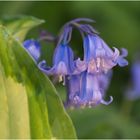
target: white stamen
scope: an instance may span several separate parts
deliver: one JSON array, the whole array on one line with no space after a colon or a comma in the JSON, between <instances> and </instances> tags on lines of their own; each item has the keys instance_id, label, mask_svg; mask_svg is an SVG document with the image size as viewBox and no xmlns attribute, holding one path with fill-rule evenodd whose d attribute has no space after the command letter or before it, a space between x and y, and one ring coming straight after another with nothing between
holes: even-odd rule
<instances>
[{"instance_id":1,"label":"white stamen","mask_svg":"<svg viewBox=\"0 0 140 140\"><path fill-rule=\"evenodd\" d=\"M59 82L63 81L63 77L64 76L60 75L59 75L58 79L59 77Z\"/></svg>"}]
</instances>

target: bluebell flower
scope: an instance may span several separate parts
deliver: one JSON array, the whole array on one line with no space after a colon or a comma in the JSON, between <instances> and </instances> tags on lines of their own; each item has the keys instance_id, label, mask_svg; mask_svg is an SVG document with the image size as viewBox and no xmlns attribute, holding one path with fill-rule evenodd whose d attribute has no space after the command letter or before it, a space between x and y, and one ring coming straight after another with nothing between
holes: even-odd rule
<instances>
[{"instance_id":1,"label":"bluebell flower","mask_svg":"<svg viewBox=\"0 0 140 140\"><path fill-rule=\"evenodd\" d=\"M98 35L87 35L84 40L84 61L86 61L88 65L88 71L92 73L101 72L106 72L111 69L118 64L121 66L126 66L128 64L127 60L126 60L123 58L127 56L127 50L123 49L122 52L121 56L120 53L118 49L114 47L114 51L110 48L109 47Z\"/></svg>"},{"instance_id":2,"label":"bluebell flower","mask_svg":"<svg viewBox=\"0 0 140 140\"><path fill-rule=\"evenodd\" d=\"M72 49L67 45L60 44L60 45L56 47L53 57L53 65L52 67L48 67L45 60L41 61L38 65L41 71L42 71L48 75L55 75L59 76L59 80L62 81L65 76L68 75L72 74L72 73L74 70L74 60L73 60L74 58Z\"/></svg>"},{"instance_id":3,"label":"bluebell flower","mask_svg":"<svg viewBox=\"0 0 140 140\"><path fill-rule=\"evenodd\" d=\"M70 39L71 39L72 27L67 25L68 26L64 26L64 28L61 33L58 39L57 46L55 49L53 56L53 65L52 67L48 67L45 60L41 61L38 65L38 66L42 72L43 71L45 74L49 75L53 75L59 78L59 81L64 81L64 85L65 83L65 76L69 75L78 74L82 71L86 69L86 67L83 61L82 62L79 58L76 60L74 60L74 56L73 52L68 43L69 43Z\"/></svg>"},{"instance_id":4,"label":"bluebell flower","mask_svg":"<svg viewBox=\"0 0 140 140\"><path fill-rule=\"evenodd\" d=\"M113 50L98 36L98 32L89 24L82 24L79 22L92 22L94 21L89 19L83 18L79 18L81 19L76 19L69 22L64 25L60 32L59 36L55 38L55 37L48 40L54 41L57 44L53 55L53 67L48 66L45 60L38 62L40 55L40 46L38 42L34 40L28 40L23 43L26 49L38 64L39 69L47 75L52 75L59 78L59 81L66 83L67 89L67 100L66 104L72 106L78 107L85 106L91 107L95 106L99 104L103 104L107 105L111 103L113 99L111 95L109 101L104 100L110 81L112 73L112 68L118 64L118 65L122 67L128 65L128 61L124 58L127 56L127 50L122 48L121 52L116 48L114 46ZM84 39L83 40L84 56L82 60L79 58L75 60L74 58L74 54L72 50L69 45L71 38L73 27L79 30L82 35ZM49 38L42 37L47 40Z\"/></svg>"},{"instance_id":5,"label":"bluebell flower","mask_svg":"<svg viewBox=\"0 0 140 140\"><path fill-rule=\"evenodd\" d=\"M30 55L30 57L31 55L36 62L39 60L41 52L41 47L38 41L32 39L30 40L25 40L23 43L24 48L25 48Z\"/></svg>"},{"instance_id":6,"label":"bluebell flower","mask_svg":"<svg viewBox=\"0 0 140 140\"><path fill-rule=\"evenodd\" d=\"M99 104L103 104L106 105L110 104L113 100L112 96L110 96L110 100L109 101L105 101L104 98L105 94L105 90L107 89L109 82L108 75L103 75L91 74L86 71L84 71L84 72L78 75L73 75L68 78L66 84L67 82L68 93L67 102L67 106L83 107L87 106L90 107L95 106Z\"/></svg>"},{"instance_id":7,"label":"bluebell flower","mask_svg":"<svg viewBox=\"0 0 140 140\"><path fill-rule=\"evenodd\" d=\"M84 56L83 61L80 60L79 62L83 68L80 74L69 76L69 79L67 80L68 94L67 104L69 105L80 106L89 106L89 107L98 105L99 104L103 104L107 105L111 103L113 99L111 95L110 97L110 101L105 101L104 99L106 91L110 82L111 76L111 69L118 64L118 65L123 66L125 66L129 63L123 58L127 56L127 51L124 49L122 49L122 54L120 54L120 51L116 48L114 48L114 52L98 35L87 35L84 39Z\"/></svg>"},{"instance_id":8,"label":"bluebell flower","mask_svg":"<svg viewBox=\"0 0 140 140\"><path fill-rule=\"evenodd\" d=\"M132 87L127 90L126 94L125 94L127 99L132 100L139 99L140 97L140 61L136 60L132 65L131 70L131 81Z\"/></svg>"}]
</instances>

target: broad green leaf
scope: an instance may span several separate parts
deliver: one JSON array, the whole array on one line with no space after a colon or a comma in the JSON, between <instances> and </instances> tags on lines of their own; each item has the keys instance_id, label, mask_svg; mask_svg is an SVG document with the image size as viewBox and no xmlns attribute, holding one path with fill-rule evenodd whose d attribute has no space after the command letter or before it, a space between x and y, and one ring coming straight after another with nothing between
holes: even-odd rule
<instances>
[{"instance_id":1,"label":"broad green leaf","mask_svg":"<svg viewBox=\"0 0 140 140\"><path fill-rule=\"evenodd\" d=\"M31 83L26 76L20 69L17 63L16 64L16 59L14 54L12 50L12 45L14 48L17 44L16 45L13 38L12 40L12 36L9 36L1 27L0 32L0 47L1 61L4 68L5 73L7 76L11 76L18 82L23 83L26 88L26 90L28 98L28 104L29 110L30 122L31 138L51 138L51 132L48 119L47 107L42 108L41 104L38 103L39 98L37 99L36 100L36 95L38 94L32 86L33 85L25 84L24 81L25 79ZM15 115L16 114L12 114L14 118ZM26 72L26 68L24 66L24 68ZM10 137L11 138L13 134L11 134ZM13 122L13 120L9 121L12 122ZM41 94L40 94L41 96L43 95ZM12 128L11 128L11 129L15 130ZM22 46L17 46L20 47ZM24 130L19 130L22 131ZM43 108L43 112L42 110ZM18 104L17 105L18 107ZM20 111L20 108L19 109Z\"/></svg>"},{"instance_id":2,"label":"broad green leaf","mask_svg":"<svg viewBox=\"0 0 140 140\"><path fill-rule=\"evenodd\" d=\"M30 134L31 138L76 138L75 130L74 128L71 120L67 114L59 97L54 87L46 76L39 70L34 62L22 46L23 45L13 37L12 36L6 28L2 26L0 28L0 60L6 76L6 78L15 79L13 80L17 83L14 85L16 85L20 84L25 90L26 96L27 94L29 115L30 129ZM11 97L13 93L11 91ZM9 109L11 109L11 106L9 106ZM13 81L12 79L11 82Z\"/></svg>"},{"instance_id":3,"label":"broad green leaf","mask_svg":"<svg viewBox=\"0 0 140 140\"><path fill-rule=\"evenodd\" d=\"M3 18L3 20L1 22L3 25L7 27L10 32L11 32L13 36L17 38L18 40L23 41L27 32L34 27L43 23L44 23L44 20L41 20L31 16L18 16L20 17L16 17L12 18L8 17Z\"/></svg>"},{"instance_id":4,"label":"broad green leaf","mask_svg":"<svg viewBox=\"0 0 140 140\"><path fill-rule=\"evenodd\" d=\"M29 114L27 97L25 88L22 84L18 83L15 81L10 77L6 78L3 72L2 67L2 66L0 66L0 138L6 139L11 138L30 138L30 129Z\"/></svg>"}]
</instances>

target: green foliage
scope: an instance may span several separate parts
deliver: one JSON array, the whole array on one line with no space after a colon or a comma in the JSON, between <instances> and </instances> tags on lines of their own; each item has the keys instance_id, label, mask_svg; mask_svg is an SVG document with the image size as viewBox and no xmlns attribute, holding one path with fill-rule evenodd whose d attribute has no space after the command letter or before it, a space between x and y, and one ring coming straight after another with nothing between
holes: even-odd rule
<instances>
[{"instance_id":1,"label":"green foliage","mask_svg":"<svg viewBox=\"0 0 140 140\"><path fill-rule=\"evenodd\" d=\"M70 115L71 116L77 131L77 134L79 138L91 138L93 137L97 139L100 138L106 138L108 139L113 138L111 139L118 138L139 138L140 136L140 129L139 125L131 122L131 121L126 114L121 114L124 112L120 112L115 108L113 107L109 108L101 106L94 109L86 109L78 110L78 109L71 112L72 111L69 111ZM80 114L80 118L79 120L79 116Z\"/></svg>"},{"instance_id":2,"label":"green foliage","mask_svg":"<svg viewBox=\"0 0 140 140\"><path fill-rule=\"evenodd\" d=\"M0 138L6 139L11 138L30 138L30 129L29 114L27 97L25 88L23 85L16 82L10 77L5 77L2 67L1 65L0 68Z\"/></svg>"},{"instance_id":3,"label":"green foliage","mask_svg":"<svg viewBox=\"0 0 140 140\"><path fill-rule=\"evenodd\" d=\"M3 25L7 27L7 28L11 33L14 37L21 41L23 41L28 31L32 29L34 27L43 23L44 23L44 20L40 20L34 17L28 16L18 16L16 17L11 18L9 17L5 17L1 22Z\"/></svg>"},{"instance_id":4,"label":"green foliage","mask_svg":"<svg viewBox=\"0 0 140 140\"><path fill-rule=\"evenodd\" d=\"M11 138L15 139L16 138L39 138L37 139L44 138L76 138L75 131L72 122L67 114L59 97L54 87L50 81L37 67L35 63L23 47L21 43L17 38L22 38L23 41L25 35L29 29L41 23L42 21L37 20L34 18L29 18L25 17L25 21L24 22L24 16L22 20L13 21L10 25L10 21L7 25L9 30L2 25L0 25L0 138L4 138L6 139Z\"/></svg>"}]
</instances>

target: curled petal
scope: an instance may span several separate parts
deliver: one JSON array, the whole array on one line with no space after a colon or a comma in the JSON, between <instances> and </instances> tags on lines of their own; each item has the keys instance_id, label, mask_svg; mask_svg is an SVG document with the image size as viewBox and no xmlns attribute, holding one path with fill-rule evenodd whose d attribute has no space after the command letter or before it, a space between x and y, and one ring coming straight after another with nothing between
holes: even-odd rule
<instances>
[{"instance_id":1,"label":"curled petal","mask_svg":"<svg viewBox=\"0 0 140 140\"><path fill-rule=\"evenodd\" d=\"M101 102L101 103L105 105L109 105L113 100L113 98L114 97L110 96L110 100L108 101L106 101L102 99Z\"/></svg>"},{"instance_id":2,"label":"curled petal","mask_svg":"<svg viewBox=\"0 0 140 140\"><path fill-rule=\"evenodd\" d=\"M38 63L38 65L39 69L43 72L48 75L52 75L54 73L55 69L54 68L50 68L49 65L48 67L45 60L44 60Z\"/></svg>"},{"instance_id":3,"label":"curled petal","mask_svg":"<svg viewBox=\"0 0 140 140\"><path fill-rule=\"evenodd\" d=\"M128 53L126 49L122 48L122 50L120 51L122 51L120 56L118 57L117 62L119 66L123 67L127 65L128 65L128 61L125 59L123 58L125 57L129 54Z\"/></svg>"},{"instance_id":4,"label":"curled petal","mask_svg":"<svg viewBox=\"0 0 140 140\"><path fill-rule=\"evenodd\" d=\"M121 67L127 66L128 65L128 61L122 57L119 57L117 61L118 65Z\"/></svg>"},{"instance_id":5,"label":"curled petal","mask_svg":"<svg viewBox=\"0 0 140 140\"><path fill-rule=\"evenodd\" d=\"M123 48L121 50L121 55L122 57L126 57L128 54L128 53L127 49Z\"/></svg>"},{"instance_id":6,"label":"curled petal","mask_svg":"<svg viewBox=\"0 0 140 140\"><path fill-rule=\"evenodd\" d=\"M48 67L45 60L44 60L40 62L39 62L38 66L40 70L44 72L45 74L50 75L54 75L52 74L57 75L67 75L67 70L66 66L64 62L60 61L56 67L55 64L52 68Z\"/></svg>"},{"instance_id":7,"label":"curled petal","mask_svg":"<svg viewBox=\"0 0 140 140\"><path fill-rule=\"evenodd\" d=\"M114 52L112 58L115 60L119 57L120 53L118 49L114 47L112 48L114 48Z\"/></svg>"}]
</instances>

